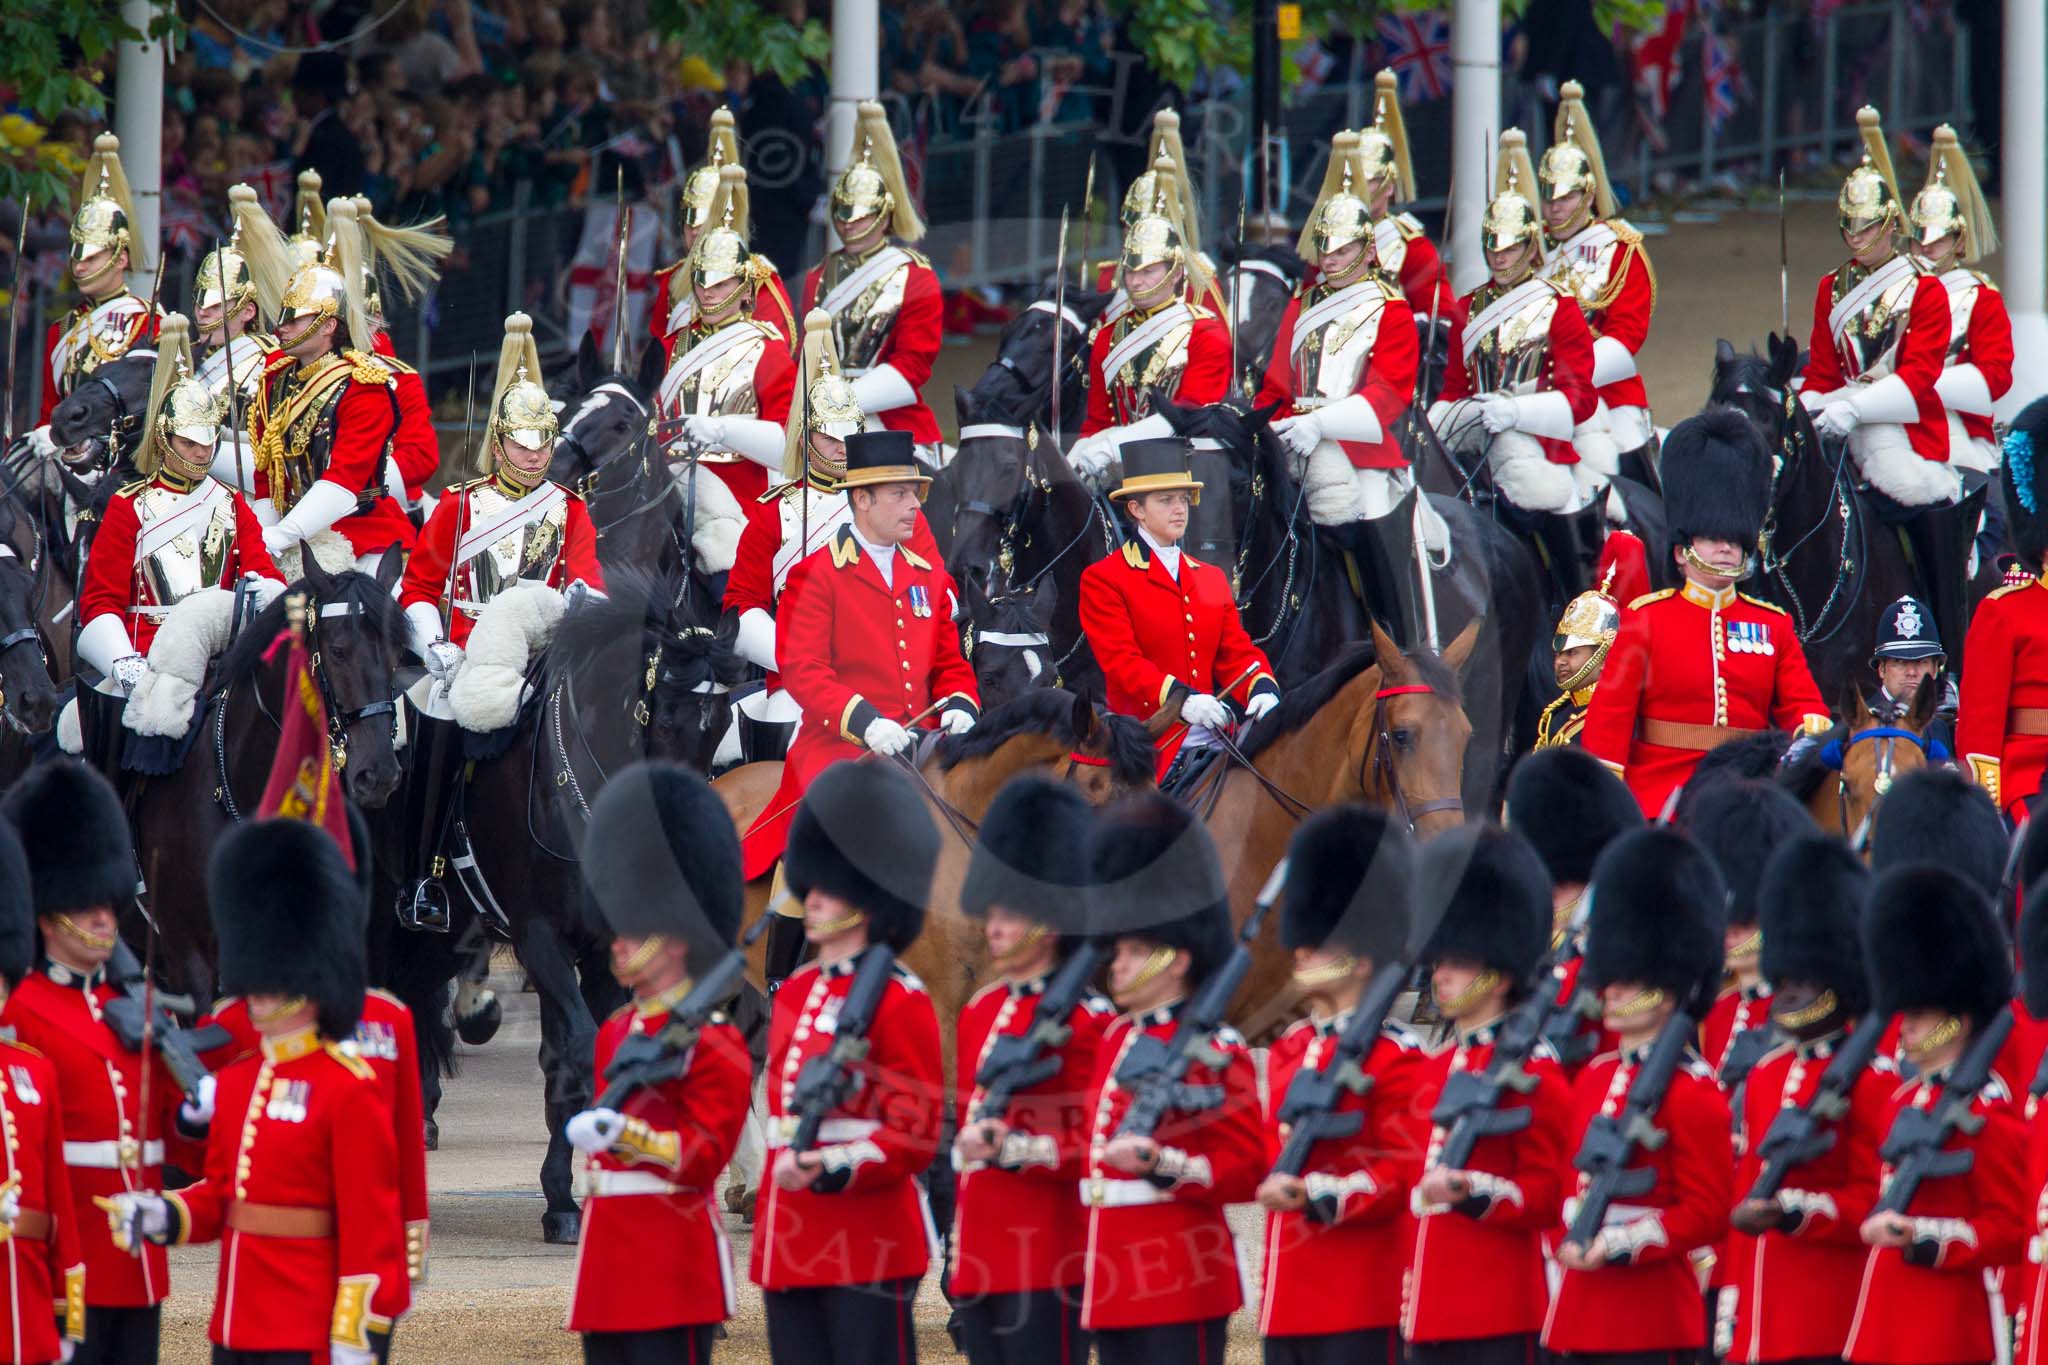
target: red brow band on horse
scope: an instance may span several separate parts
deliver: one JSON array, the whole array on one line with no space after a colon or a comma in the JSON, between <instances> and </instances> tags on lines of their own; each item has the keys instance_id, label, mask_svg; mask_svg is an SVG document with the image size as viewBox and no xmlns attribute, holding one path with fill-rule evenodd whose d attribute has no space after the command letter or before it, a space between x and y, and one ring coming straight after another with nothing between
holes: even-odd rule
<instances>
[{"instance_id":1,"label":"red brow band on horse","mask_svg":"<svg viewBox=\"0 0 2048 1365\"><path fill-rule=\"evenodd\" d=\"M1110 761L1108 757L1096 757L1075 752L1068 755L1069 760L1076 765L1094 767L1110 767Z\"/></svg>"},{"instance_id":2,"label":"red brow band on horse","mask_svg":"<svg viewBox=\"0 0 2048 1365\"><path fill-rule=\"evenodd\" d=\"M1376 699L1383 699L1393 696L1407 694L1433 694L1433 688L1426 684L1410 684L1383 688L1376 693Z\"/></svg>"}]
</instances>

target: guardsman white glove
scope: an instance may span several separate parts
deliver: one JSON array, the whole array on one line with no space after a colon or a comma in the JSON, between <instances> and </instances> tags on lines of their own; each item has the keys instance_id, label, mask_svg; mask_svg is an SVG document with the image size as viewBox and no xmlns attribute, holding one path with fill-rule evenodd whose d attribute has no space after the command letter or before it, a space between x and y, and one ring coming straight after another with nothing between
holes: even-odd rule
<instances>
[{"instance_id":1,"label":"guardsman white glove","mask_svg":"<svg viewBox=\"0 0 2048 1365\"><path fill-rule=\"evenodd\" d=\"M723 417L714 415L690 415L683 420L683 431L686 438L693 445L714 449L723 449L727 442L727 422Z\"/></svg>"},{"instance_id":2,"label":"guardsman white glove","mask_svg":"<svg viewBox=\"0 0 2048 1365\"><path fill-rule=\"evenodd\" d=\"M1845 437L1860 424L1860 418L1855 408L1853 400L1842 400L1831 404L1821 411L1815 420L1816 427L1823 436Z\"/></svg>"},{"instance_id":3,"label":"guardsman white glove","mask_svg":"<svg viewBox=\"0 0 2048 1365\"><path fill-rule=\"evenodd\" d=\"M1116 456L1115 448L1108 439L1098 434L1080 438L1068 451L1067 458L1070 465L1081 478L1098 485L1105 479Z\"/></svg>"},{"instance_id":4,"label":"guardsman white glove","mask_svg":"<svg viewBox=\"0 0 2048 1365\"><path fill-rule=\"evenodd\" d=\"M1252 696L1246 705L1246 713L1250 719L1256 720L1262 717L1276 706L1280 699L1277 693L1270 691L1262 691Z\"/></svg>"},{"instance_id":5,"label":"guardsman white glove","mask_svg":"<svg viewBox=\"0 0 2048 1365\"><path fill-rule=\"evenodd\" d=\"M961 708L953 707L942 711L940 715L940 726L947 734L956 735L964 734L973 729L977 718L971 713Z\"/></svg>"},{"instance_id":6,"label":"guardsman white glove","mask_svg":"<svg viewBox=\"0 0 2048 1365\"><path fill-rule=\"evenodd\" d=\"M435 641L427 646L424 661L429 673L437 678L445 680L450 679L464 661L465 653L461 647L445 639Z\"/></svg>"},{"instance_id":7,"label":"guardsman white glove","mask_svg":"<svg viewBox=\"0 0 2048 1365\"><path fill-rule=\"evenodd\" d=\"M145 1192L122 1192L109 1197L95 1197L93 1202L106 1213L112 1239L116 1247L133 1255L141 1255L145 1242L161 1243L168 1239L170 1222L167 1203L160 1194Z\"/></svg>"},{"instance_id":8,"label":"guardsman white glove","mask_svg":"<svg viewBox=\"0 0 2048 1365\"><path fill-rule=\"evenodd\" d=\"M909 730L897 722L884 717L878 717L868 723L863 733L863 741L870 750L886 757L893 757L904 753L911 747L912 739Z\"/></svg>"},{"instance_id":9,"label":"guardsman white glove","mask_svg":"<svg viewBox=\"0 0 2048 1365\"><path fill-rule=\"evenodd\" d=\"M1213 695L1196 693L1185 698L1181 706L1181 719L1192 726L1200 726L1215 730L1225 729L1230 723L1231 717L1225 705Z\"/></svg>"},{"instance_id":10,"label":"guardsman white glove","mask_svg":"<svg viewBox=\"0 0 2048 1365\"><path fill-rule=\"evenodd\" d=\"M1478 400L1481 410L1481 422L1489 433L1498 434L1515 428L1519 415L1519 410L1513 397L1499 394L1490 394Z\"/></svg>"},{"instance_id":11,"label":"guardsman white glove","mask_svg":"<svg viewBox=\"0 0 2048 1365\"><path fill-rule=\"evenodd\" d=\"M1274 424L1274 429L1284 448L1297 457L1304 458L1311 454L1322 438L1321 423L1313 413L1306 413Z\"/></svg>"},{"instance_id":12,"label":"guardsman white glove","mask_svg":"<svg viewBox=\"0 0 2048 1365\"><path fill-rule=\"evenodd\" d=\"M593 1155L610 1150L623 1130L625 1123L623 1116L617 1111L609 1108L593 1108L579 1113L570 1119L565 1128L566 1139L579 1151Z\"/></svg>"},{"instance_id":13,"label":"guardsman white glove","mask_svg":"<svg viewBox=\"0 0 2048 1365\"><path fill-rule=\"evenodd\" d=\"M195 1129L209 1125L215 1113L216 1081L214 1076L210 1074L201 1078L197 1096L186 1100L180 1107L180 1115L187 1125Z\"/></svg>"},{"instance_id":14,"label":"guardsman white glove","mask_svg":"<svg viewBox=\"0 0 2048 1365\"><path fill-rule=\"evenodd\" d=\"M125 695L131 695L148 674L148 664L141 654L133 654L113 661L113 677Z\"/></svg>"}]
</instances>

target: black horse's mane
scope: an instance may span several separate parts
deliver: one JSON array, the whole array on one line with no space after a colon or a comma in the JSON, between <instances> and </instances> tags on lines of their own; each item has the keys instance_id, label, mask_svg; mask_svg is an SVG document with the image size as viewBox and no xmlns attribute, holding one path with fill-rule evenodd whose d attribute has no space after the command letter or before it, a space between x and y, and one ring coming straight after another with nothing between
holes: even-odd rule
<instances>
[{"instance_id":1,"label":"black horse's mane","mask_svg":"<svg viewBox=\"0 0 2048 1365\"><path fill-rule=\"evenodd\" d=\"M1300 280L1307 274L1308 264L1291 246L1281 242L1267 243L1237 243L1224 247L1222 264L1233 266L1252 261L1262 262L1276 266L1293 279Z\"/></svg>"},{"instance_id":2,"label":"black horse's mane","mask_svg":"<svg viewBox=\"0 0 2048 1365\"><path fill-rule=\"evenodd\" d=\"M245 679L257 673L277 636L284 628L289 601L297 594L306 593L315 609L323 603L310 580L303 577L242 627L234 641L222 656L215 675L223 685ZM351 570L328 576L334 591L323 600L327 603L342 601L351 605L383 644L395 653L410 647L411 632L407 621L391 591L371 575Z\"/></svg>"},{"instance_id":3,"label":"black horse's mane","mask_svg":"<svg viewBox=\"0 0 2048 1365\"><path fill-rule=\"evenodd\" d=\"M669 655L678 661L703 664L702 676L692 677L692 683L708 680L732 684L742 679L748 664L732 649L732 629L717 622L700 622L674 572L665 573L631 566L606 568L606 596L589 598L576 610L565 614L548 649L548 671L555 675L592 661L614 662L622 649L638 655L651 628L674 634L666 643Z\"/></svg>"},{"instance_id":4,"label":"black horse's mane","mask_svg":"<svg viewBox=\"0 0 2048 1365\"><path fill-rule=\"evenodd\" d=\"M1046 735L1071 746L1082 741L1073 724L1074 694L1061 689L1047 688L1030 690L986 712L974 729L963 735L943 737L936 750L940 769L947 772L964 760L987 757L1020 734ZM1155 755L1151 739L1141 723L1129 717L1101 712L1109 731L1108 757L1113 778L1124 786L1148 785L1156 776Z\"/></svg>"}]
</instances>

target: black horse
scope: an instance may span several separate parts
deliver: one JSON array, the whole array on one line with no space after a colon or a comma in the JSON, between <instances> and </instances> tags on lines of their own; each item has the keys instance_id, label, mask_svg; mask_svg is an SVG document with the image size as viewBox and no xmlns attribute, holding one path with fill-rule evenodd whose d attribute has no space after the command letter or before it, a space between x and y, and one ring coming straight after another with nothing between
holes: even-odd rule
<instances>
[{"instance_id":1,"label":"black horse","mask_svg":"<svg viewBox=\"0 0 2048 1365\"><path fill-rule=\"evenodd\" d=\"M1235 372L1232 377L1235 391L1256 396L1271 359L1281 321L1295 290L1308 273L1308 265L1290 246L1276 243L1228 247L1217 285L1233 315L1226 319L1235 337Z\"/></svg>"},{"instance_id":2,"label":"black horse","mask_svg":"<svg viewBox=\"0 0 2048 1365\"><path fill-rule=\"evenodd\" d=\"M10 501L0 500L0 787L4 787L34 762L40 749L45 749L63 698L50 673L48 642L42 622L42 604L47 581L54 571L31 519Z\"/></svg>"},{"instance_id":3,"label":"black horse","mask_svg":"<svg viewBox=\"0 0 2048 1365\"><path fill-rule=\"evenodd\" d=\"M1740 354L1725 340L1717 342L1709 401L1734 406L1756 426L1775 457L1777 471L1755 579L1757 590L1789 612L1822 697L1840 696L1846 683L1865 678L1879 623L1886 608L1900 596L1925 591L1910 564L1901 531L1880 518L1874 498L1862 485L1845 444L1825 447L1809 413L1789 387L1802 362L1797 341L1772 334L1766 356ZM1999 582L1996 565L1982 564L1967 593L1970 608ZM1954 659L1960 656L1960 641L1943 641Z\"/></svg>"},{"instance_id":4,"label":"black horse","mask_svg":"<svg viewBox=\"0 0 2048 1365\"><path fill-rule=\"evenodd\" d=\"M1546 630L1539 568L1529 548L1479 511L1455 499L1412 492L1387 516L1340 535L1310 521L1286 452L1267 424L1272 411L1221 404L1186 409L1165 400L1158 408L1183 436L1218 443L1232 471L1229 500L1236 529L1235 553L1222 566L1230 573L1246 629L1271 660L1284 688L1316 674L1347 645L1370 636L1374 604L1387 604L1383 628L1406 647L1428 642L1433 611L1436 640L1450 640L1476 619L1483 624L1464 674L1463 696L1474 727L1466 768L1467 803L1476 810L1489 800L1512 757L1528 749L1543 695L1533 684L1533 665ZM1412 500L1423 495L1448 525L1450 553L1423 552L1429 565L1430 594L1421 592Z\"/></svg>"}]
</instances>

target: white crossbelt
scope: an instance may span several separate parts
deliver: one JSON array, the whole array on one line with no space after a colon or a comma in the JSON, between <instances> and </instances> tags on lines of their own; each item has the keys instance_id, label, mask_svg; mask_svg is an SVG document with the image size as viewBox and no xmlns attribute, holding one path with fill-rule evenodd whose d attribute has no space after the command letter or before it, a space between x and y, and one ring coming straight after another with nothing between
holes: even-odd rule
<instances>
[{"instance_id":1,"label":"white crossbelt","mask_svg":"<svg viewBox=\"0 0 2048 1365\"><path fill-rule=\"evenodd\" d=\"M1552 285L1540 278L1531 278L1518 285L1496 300L1468 323L1462 342L1463 355L1468 364L1477 352L1482 340L1506 321L1508 317L1522 309L1531 297L1552 291Z\"/></svg>"},{"instance_id":2,"label":"white crossbelt","mask_svg":"<svg viewBox=\"0 0 2048 1365\"><path fill-rule=\"evenodd\" d=\"M678 1185L653 1172L591 1168L585 1171L586 1195L593 1197L635 1195L695 1194L700 1192L694 1187Z\"/></svg>"},{"instance_id":3,"label":"white crossbelt","mask_svg":"<svg viewBox=\"0 0 2048 1365\"><path fill-rule=\"evenodd\" d=\"M122 1143L116 1140L95 1141L66 1141L63 1145L66 1166L93 1169L122 1169L121 1153ZM164 1160L164 1143L160 1140L153 1139L142 1143L140 1148L141 1164L145 1166L161 1165Z\"/></svg>"},{"instance_id":4,"label":"white crossbelt","mask_svg":"<svg viewBox=\"0 0 2048 1365\"><path fill-rule=\"evenodd\" d=\"M910 256L900 248L892 245L884 248L826 293L816 306L829 313L837 314L857 299L861 293L891 271L910 262Z\"/></svg>"},{"instance_id":5,"label":"white crossbelt","mask_svg":"<svg viewBox=\"0 0 2048 1365\"><path fill-rule=\"evenodd\" d=\"M1169 1193L1148 1180L1092 1178L1079 1181L1080 1199L1084 1206L1103 1208L1137 1206L1171 1202Z\"/></svg>"},{"instance_id":6,"label":"white crossbelt","mask_svg":"<svg viewBox=\"0 0 2048 1365\"><path fill-rule=\"evenodd\" d=\"M862 1140L880 1130L882 1125L875 1120L839 1118L825 1120L820 1124L817 1141L821 1145L832 1145ZM794 1116L784 1116L773 1120L767 1136L767 1147L782 1148L789 1146L795 1132L797 1120Z\"/></svg>"}]
</instances>

